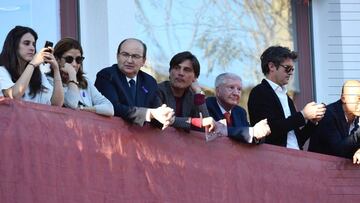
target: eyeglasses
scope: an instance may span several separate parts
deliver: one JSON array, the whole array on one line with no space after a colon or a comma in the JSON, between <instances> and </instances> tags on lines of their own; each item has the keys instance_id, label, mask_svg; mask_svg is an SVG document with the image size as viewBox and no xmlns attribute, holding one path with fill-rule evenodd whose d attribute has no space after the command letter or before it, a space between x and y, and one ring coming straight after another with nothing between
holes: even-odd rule
<instances>
[{"instance_id":1,"label":"eyeglasses","mask_svg":"<svg viewBox=\"0 0 360 203\"><path fill-rule=\"evenodd\" d=\"M294 71L294 67L290 65L284 65L280 64L279 66L283 67L287 73L289 73L293 71Z\"/></svg>"},{"instance_id":2,"label":"eyeglasses","mask_svg":"<svg viewBox=\"0 0 360 203\"><path fill-rule=\"evenodd\" d=\"M75 57L69 56L64 56L66 57L62 57L65 61L65 62L70 64L75 60L77 64L81 64L85 58L85 57L80 56L73 58Z\"/></svg>"},{"instance_id":3,"label":"eyeglasses","mask_svg":"<svg viewBox=\"0 0 360 203\"><path fill-rule=\"evenodd\" d=\"M121 56L127 60L131 57L133 60L138 60L144 57L138 54L130 54L126 52L122 52L118 54L122 55Z\"/></svg>"}]
</instances>

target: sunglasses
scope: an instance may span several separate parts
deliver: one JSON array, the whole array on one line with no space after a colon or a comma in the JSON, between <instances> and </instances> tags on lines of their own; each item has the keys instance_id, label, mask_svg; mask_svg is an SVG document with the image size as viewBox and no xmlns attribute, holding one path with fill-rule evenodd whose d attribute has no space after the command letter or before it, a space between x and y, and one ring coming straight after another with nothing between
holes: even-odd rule
<instances>
[{"instance_id":1,"label":"sunglasses","mask_svg":"<svg viewBox=\"0 0 360 203\"><path fill-rule=\"evenodd\" d=\"M79 56L75 58L71 56L65 56L67 57L62 57L65 61L65 62L70 64L75 60L77 64L81 64L85 58L86 57Z\"/></svg>"},{"instance_id":2,"label":"sunglasses","mask_svg":"<svg viewBox=\"0 0 360 203\"><path fill-rule=\"evenodd\" d=\"M284 65L280 64L279 66L283 67L287 73L291 73L289 72L294 71L294 67L290 65Z\"/></svg>"}]
</instances>

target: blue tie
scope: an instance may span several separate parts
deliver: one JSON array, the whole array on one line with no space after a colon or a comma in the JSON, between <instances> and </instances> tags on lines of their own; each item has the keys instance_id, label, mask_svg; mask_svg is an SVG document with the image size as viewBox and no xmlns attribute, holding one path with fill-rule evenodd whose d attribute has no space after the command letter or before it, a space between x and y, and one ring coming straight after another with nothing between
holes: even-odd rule
<instances>
[{"instance_id":1,"label":"blue tie","mask_svg":"<svg viewBox=\"0 0 360 203\"><path fill-rule=\"evenodd\" d=\"M129 81L131 93L133 101L135 102L136 92L136 85L134 80L132 79L129 80Z\"/></svg>"}]
</instances>

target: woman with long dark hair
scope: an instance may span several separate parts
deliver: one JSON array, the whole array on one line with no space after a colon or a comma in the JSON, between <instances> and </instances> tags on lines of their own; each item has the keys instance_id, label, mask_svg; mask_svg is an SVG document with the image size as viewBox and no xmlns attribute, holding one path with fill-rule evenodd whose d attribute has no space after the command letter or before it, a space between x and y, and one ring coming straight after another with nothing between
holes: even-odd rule
<instances>
[{"instance_id":1,"label":"woman with long dark hair","mask_svg":"<svg viewBox=\"0 0 360 203\"><path fill-rule=\"evenodd\" d=\"M59 65L61 72L62 81L64 85L65 97L64 103L66 107L88 111L107 116L113 116L114 114L112 103L106 98L94 87L93 83L90 82L85 78L82 63L84 59L83 54L83 50L80 44L77 40L70 38L64 38L57 43L54 48L54 55ZM47 74L50 82L55 75L52 69L51 72Z\"/></svg>"},{"instance_id":2,"label":"woman with long dark hair","mask_svg":"<svg viewBox=\"0 0 360 203\"><path fill-rule=\"evenodd\" d=\"M58 65L52 52L52 48L43 48L36 54L36 42L38 38L37 33L32 29L28 27L16 26L8 34L5 40L2 51L0 55L0 96L3 96L16 99L51 105L61 106L63 105L64 97L61 79ZM54 73L54 86L51 86L46 77L40 70L39 65L44 63L49 63Z\"/></svg>"}]
</instances>

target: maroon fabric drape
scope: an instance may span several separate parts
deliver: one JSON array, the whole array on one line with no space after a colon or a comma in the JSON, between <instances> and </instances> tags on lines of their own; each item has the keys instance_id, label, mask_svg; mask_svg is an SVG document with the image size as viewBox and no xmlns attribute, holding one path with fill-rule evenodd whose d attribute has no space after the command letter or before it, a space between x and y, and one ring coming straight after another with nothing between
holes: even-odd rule
<instances>
[{"instance_id":1,"label":"maroon fabric drape","mask_svg":"<svg viewBox=\"0 0 360 203\"><path fill-rule=\"evenodd\" d=\"M292 150L265 144L258 146L238 143L222 137L206 144L202 133L186 133L170 128L163 131L149 127L140 127L128 124L119 118L107 118L91 113L5 99L0 99L0 203L47 202L71 203L88 202L100 203L131 202L289 202L360 202L360 167L352 164L350 160L307 152Z\"/></svg>"}]
</instances>

